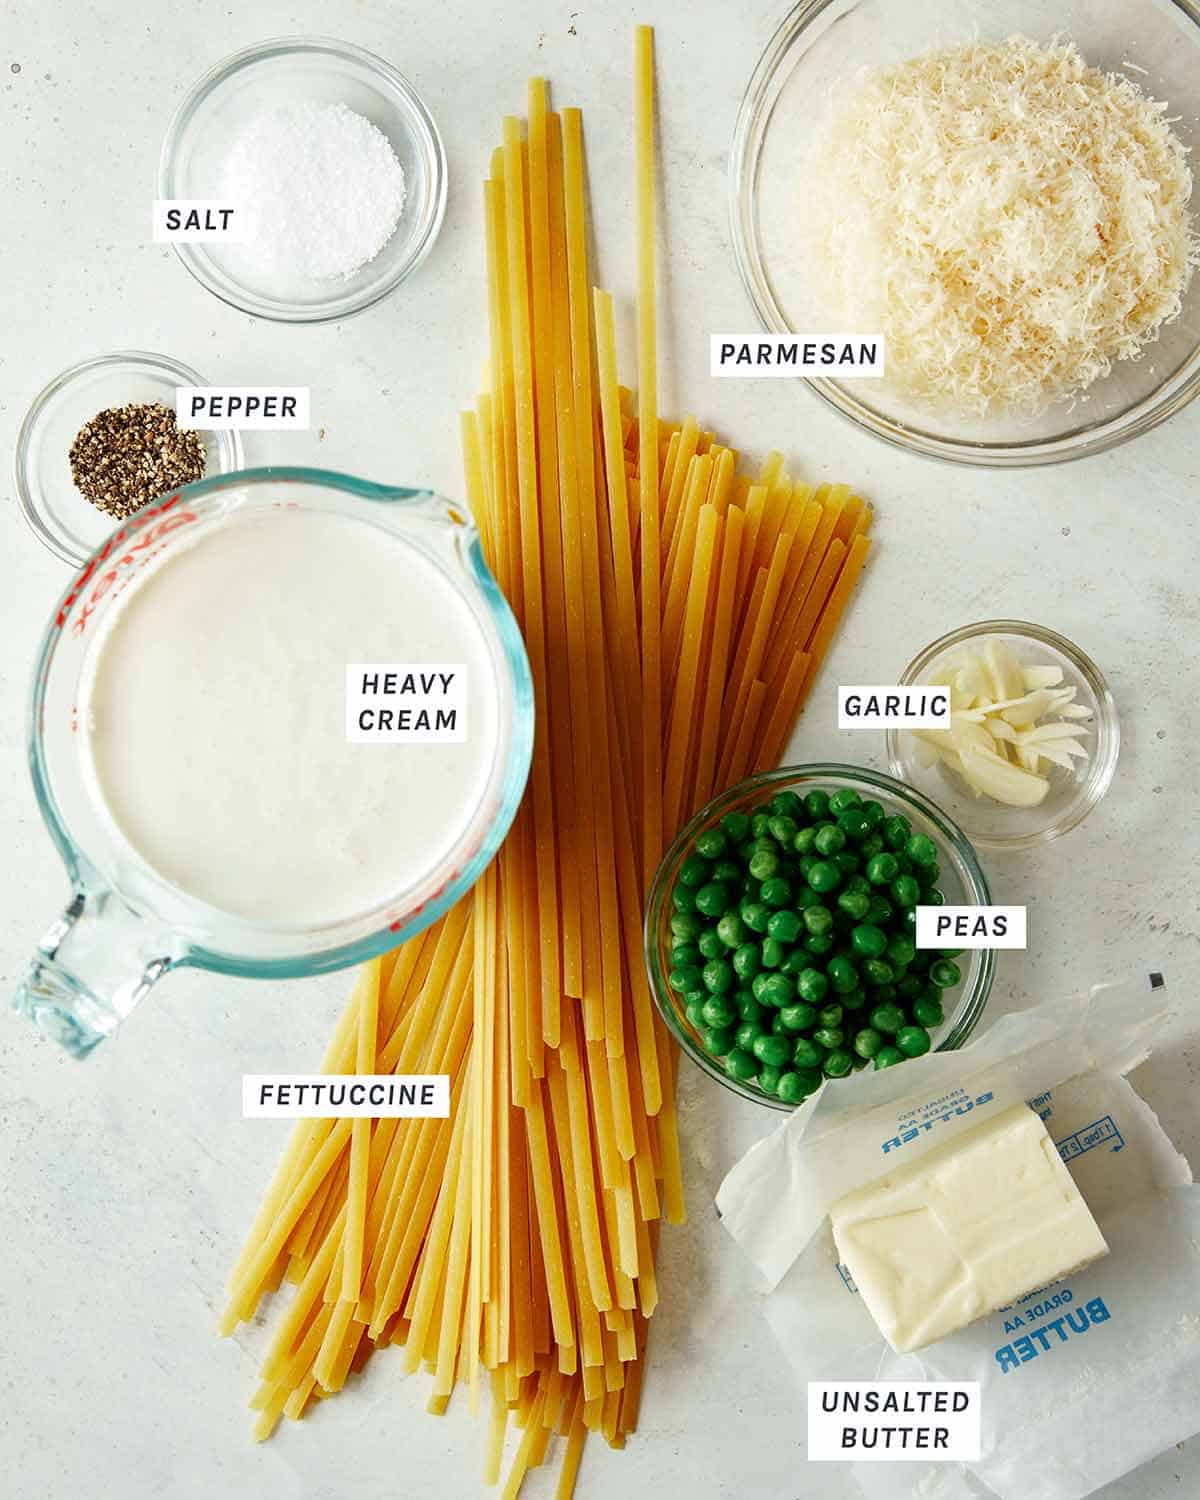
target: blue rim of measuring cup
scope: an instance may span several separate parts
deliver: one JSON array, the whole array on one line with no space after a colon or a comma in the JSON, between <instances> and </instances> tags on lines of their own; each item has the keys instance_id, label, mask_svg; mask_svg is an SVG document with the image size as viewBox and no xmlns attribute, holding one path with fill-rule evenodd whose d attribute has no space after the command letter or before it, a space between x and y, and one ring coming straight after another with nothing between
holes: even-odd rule
<instances>
[{"instance_id":1,"label":"blue rim of measuring cup","mask_svg":"<svg viewBox=\"0 0 1200 1500\"><path fill-rule=\"evenodd\" d=\"M355 941L302 956L282 958L244 958L197 944L181 933L181 949L168 957L170 967L197 967L238 977L279 979L312 976L345 968L384 953L433 924L473 886L504 842L521 800L531 764L535 718L533 684L523 639L511 608L487 566L473 519L465 521L459 544L471 577L482 593L498 635L513 687L511 741L494 820L477 851L458 873L403 924L382 929ZM105 888L109 884L69 833L51 787L40 726L43 713L49 664L62 630L57 622L77 597L80 581L123 528L162 502L160 497L126 519L90 556L57 600L36 656L26 718L28 764L42 817L76 890ZM469 510L430 489L377 484L335 471L299 466L265 466L217 474L172 492L189 500L241 485L286 482L320 485L375 503L391 505L438 501L471 516ZM253 930L254 923L243 923L216 908L207 908L229 923ZM118 890L119 897L135 910L141 909Z\"/></svg>"}]
</instances>

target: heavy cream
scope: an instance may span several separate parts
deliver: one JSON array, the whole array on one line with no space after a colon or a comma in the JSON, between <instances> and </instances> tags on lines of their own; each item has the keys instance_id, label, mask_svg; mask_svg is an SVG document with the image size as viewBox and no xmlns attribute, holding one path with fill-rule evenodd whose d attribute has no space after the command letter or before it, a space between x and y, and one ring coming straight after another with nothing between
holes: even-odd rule
<instances>
[{"instance_id":1,"label":"heavy cream","mask_svg":"<svg viewBox=\"0 0 1200 1500\"><path fill-rule=\"evenodd\" d=\"M88 785L130 850L166 880L199 901L251 922L318 925L377 910L427 882L459 842L478 807L496 755L500 717L494 670L483 630L450 579L418 549L369 521L302 509L253 511L206 525L142 574L107 618L86 660L80 684L80 748ZM459 712L456 733L355 741L348 726L348 667L357 664L435 664L440 670L398 684L439 694L449 664L462 670L452 686ZM417 725L421 704L411 696L388 699L390 709Z\"/></svg>"}]
</instances>

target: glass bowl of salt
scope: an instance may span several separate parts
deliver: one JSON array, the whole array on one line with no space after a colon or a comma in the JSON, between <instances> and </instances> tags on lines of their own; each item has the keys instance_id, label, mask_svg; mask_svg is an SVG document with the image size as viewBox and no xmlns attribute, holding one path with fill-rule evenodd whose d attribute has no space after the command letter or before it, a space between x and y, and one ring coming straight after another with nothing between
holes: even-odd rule
<instances>
[{"instance_id":1,"label":"glass bowl of salt","mask_svg":"<svg viewBox=\"0 0 1200 1500\"><path fill-rule=\"evenodd\" d=\"M394 290L427 255L441 226L446 200L446 155L434 120L409 82L386 61L354 45L318 36L273 39L242 50L215 66L190 90L167 129L160 157L157 197L177 205L176 225L190 236L173 245L191 275L221 300L255 317L297 323L339 320L370 307Z\"/></svg>"}]
</instances>

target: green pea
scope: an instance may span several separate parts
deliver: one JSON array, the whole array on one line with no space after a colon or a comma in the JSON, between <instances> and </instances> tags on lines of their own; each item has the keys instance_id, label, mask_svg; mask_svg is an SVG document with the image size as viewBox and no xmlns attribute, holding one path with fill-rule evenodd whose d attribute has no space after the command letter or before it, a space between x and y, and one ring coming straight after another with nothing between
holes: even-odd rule
<instances>
[{"instance_id":1,"label":"green pea","mask_svg":"<svg viewBox=\"0 0 1200 1500\"><path fill-rule=\"evenodd\" d=\"M886 961L881 959L865 959L861 966L861 971L864 981L874 987L880 987L891 984L894 978L894 971Z\"/></svg>"},{"instance_id":2,"label":"green pea","mask_svg":"<svg viewBox=\"0 0 1200 1500\"><path fill-rule=\"evenodd\" d=\"M870 825L859 808L853 807L838 814L837 819L837 824L849 840L859 841L865 838L870 832Z\"/></svg>"},{"instance_id":3,"label":"green pea","mask_svg":"<svg viewBox=\"0 0 1200 1500\"><path fill-rule=\"evenodd\" d=\"M860 921L865 917L869 904L869 897L860 891L843 889L837 897L837 905L839 910L852 920Z\"/></svg>"},{"instance_id":4,"label":"green pea","mask_svg":"<svg viewBox=\"0 0 1200 1500\"><path fill-rule=\"evenodd\" d=\"M718 861L712 866L712 879L731 884L742 880L743 872L741 867L736 861L726 858Z\"/></svg>"},{"instance_id":5,"label":"green pea","mask_svg":"<svg viewBox=\"0 0 1200 1500\"><path fill-rule=\"evenodd\" d=\"M705 1048L712 1056L723 1057L735 1047L735 1031L733 1027L711 1027L702 1032L702 1041Z\"/></svg>"},{"instance_id":6,"label":"green pea","mask_svg":"<svg viewBox=\"0 0 1200 1500\"><path fill-rule=\"evenodd\" d=\"M705 960L713 959L723 956L725 952L725 946L714 928L701 934L697 944L698 950Z\"/></svg>"},{"instance_id":7,"label":"green pea","mask_svg":"<svg viewBox=\"0 0 1200 1500\"><path fill-rule=\"evenodd\" d=\"M709 1027L724 1028L735 1025L739 1019L739 1009L732 997L724 994L711 994L704 1006L704 1015L706 1023Z\"/></svg>"},{"instance_id":8,"label":"green pea","mask_svg":"<svg viewBox=\"0 0 1200 1500\"><path fill-rule=\"evenodd\" d=\"M884 820L881 830L887 847L896 852L906 848L907 843L912 831L911 826L907 818L899 814L894 814Z\"/></svg>"},{"instance_id":9,"label":"green pea","mask_svg":"<svg viewBox=\"0 0 1200 1500\"><path fill-rule=\"evenodd\" d=\"M696 943L690 942L684 942L673 945L671 952L671 967L676 968L688 965L696 965L700 955L700 951Z\"/></svg>"},{"instance_id":10,"label":"green pea","mask_svg":"<svg viewBox=\"0 0 1200 1500\"><path fill-rule=\"evenodd\" d=\"M856 1034L853 1044L854 1051L863 1059L870 1060L874 1058L884 1045L882 1032L872 1027L864 1027Z\"/></svg>"},{"instance_id":11,"label":"green pea","mask_svg":"<svg viewBox=\"0 0 1200 1500\"><path fill-rule=\"evenodd\" d=\"M750 830L752 837L757 838L761 837L767 833L770 819L769 814L760 811L754 814L751 819Z\"/></svg>"},{"instance_id":12,"label":"green pea","mask_svg":"<svg viewBox=\"0 0 1200 1500\"><path fill-rule=\"evenodd\" d=\"M830 798L828 793L819 789L813 789L804 796L804 809L814 822L819 821L827 817L830 809Z\"/></svg>"},{"instance_id":13,"label":"green pea","mask_svg":"<svg viewBox=\"0 0 1200 1500\"><path fill-rule=\"evenodd\" d=\"M834 1002L820 1007L817 1013L817 1020L820 1028L829 1028L841 1026L843 1019L843 1008L840 1003Z\"/></svg>"},{"instance_id":14,"label":"green pea","mask_svg":"<svg viewBox=\"0 0 1200 1500\"><path fill-rule=\"evenodd\" d=\"M899 867L895 855L888 853L878 853L869 859L866 869L867 878L874 885L885 885L896 878Z\"/></svg>"},{"instance_id":15,"label":"green pea","mask_svg":"<svg viewBox=\"0 0 1200 1500\"><path fill-rule=\"evenodd\" d=\"M773 814L798 818L802 810L802 802L798 793L791 789L785 789L776 793L771 800L769 806Z\"/></svg>"},{"instance_id":16,"label":"green pea","mask_svg":"<svg viewBox=\"0 0 1200 1500\"><path fill-rule=\"evenodd\" d=\"M743 922L750 931L758 933L766 932L771 913L769 908L761 902L756 901L743 903L739 911Z\"/></svg>"},{"instance_id":17,"label":"green pea","mask_svg":"<svg viewBox=\"0 0 1200 1500\"><path fill-rule=\"evenodd\" d=\"M696 910L705 916L717 918L731 905L731 893L729 887L720 882L711 881L696 892Z\"/></svg>"},{"instance_id":18,"label":"green pea","mask_svg":"<svg viewBox=\"0 0 1200 1500\"><path fill-rule=\"evenodd\" d=\"M757 998L761 1004L777 1008L788 1005L793 1001L796 991L793 981L781 973L771 973L762 986Z\"/></svg>"},{"instance_id":19,"label":"green pea","mask_svg":"<svg viewBox=\"0 0 1200 1500\"><path fill-rule=\"evenodd\" d=\"M906 1002L911 1002L921 995L923 988L921 979L916 974L906 974L904 978L900 980L897 986L898 998Z\"/></svg>"},{"instance_id":20,"label":"green pea","mask_svg":"<svg viewBox=\"0 0 1200 1500\"><path fill-rule=\"evenodd\" d=\"M803 940L803 947L808 954L814 957L821 957L831 952L834 946L834 938L832 932L823 932L821 933L812 933Z\"/></svg>"},{"instance_id":21,"label":"green pea","mask_svg":"<svg viewBox=\"0 0 1200 1500\"><path fill-rule=\"evenodd\" d=\"M734 1002L737 1006L742 1020L747 1021L752 1020L765 1027L768 1015L768 1011L754 996L750 989L739 989L733 996Z\"/></svg>"},{"instance_id":22,"label":"green pea","mask_svg":"<svg viewBox=\"0 0 1200 1500\"><path fill-rule=\"evenodd\" d=\"M883 926L890 923L894 916L894 909L889 901L881 895L875 894L870 899L867 915L867 921L876 926Z\"/></svg>"},{"instance_id":23,"label":"green pea","mask_svg":"<svg viewBox=\"0 0 1200 1500\"><path fill-rule=\"evenodd\" d=\"M780 1010L778 1018L783 1032L800 1033L812 1027L818 1014L812 1005L801 1002L785 1006Z\"/></svg>"},{"instance_id":24,"label":"green pea","mask_svg":"<svg viewBox=\"0 0 1200 1500\"><path fill-rule=\"evenodd\" d=\"M750 818L745 814L734 810L725 814L719 825L726 835L731 844L736 845L745 839L750 830Z\"/></svg>"},{"instance_id":25,"label":"green pea","mask_svg":"<svg viewBox=\"0 0 1200 1500\"><path fill-rule=\"evenodd\" d=\"M916 950L914 942L904 934L895 934L889 939L886 949L886 957L895 969L906 969L916 956Z\"/></svg>"},{"instance_id":26,"label":"green pea","mask_svg":"<svg viewBox=\"0 0 1200 1500\"><path fill-rule=\"evenodd\" d=\"M826 969L826 974L834 991L840 995L848 994L858 987L858 976L856 968L847 957L837 956L830 961Z\"/></svg>"},{"instance_id":27,"label":"green pea","mask_svg":"<svg viewBox=\"0 0 1200 1500\"><path fill-rule=\"evenodd\" d=\"M713 995L724 994L734 987L735 975L731 964L725 958L715 958L706 963L702 971L703 984Z\"/></svg>"},{"instance_id":28,"label":"green pea","mask_svg":"<svg viewBox=\"0 0 1200 1500\"><path fill-rule=\"evenodd\" d=\"M765 881L774 876L779 869L780 863L778 855L770 851L760 850L754 854L749 863L749 872L754 878Z\"/></svg>"},{"instance_id":29,"label":"green pea","mask_svg":"<svg viewBox=\"0 0 1200 1500\"><path fill-rule=\"evenodd\" d=\"M966 950L959 948L942 948L937 951L940 957L950 959L954 959L960 956Z\"/></svg>"},{"instance_id":30,"label":"green pea","mask_svg":"<svg viewBox=\"0 0 1200 1500\"><path fill-rule=\"evenodd\" d=\"M877 831L872 830L860 843L860 852L863 858L869 861L885 851L883 839Z\"/></svg>"},{"instance_id":31,"label":"green pea","mask_svg":"<svg viewBox=\"0 0 1200 1500\"><path fill-rule=\"evenodd\" d=\"M806 881L810 872L815 865L820 862L820 857L814 853L800 857L799 862L800 871Z\"/></svg>"},{"instance_id":32,"label":"green pea","mask_svg":"<svg viewBox=\"0 0 1200 1500\"><path fill-rule=\"evenodd\" d=\"M836 864L827 860L816 860L807 873L807 880L812 889L823 894L832 891L841 883L842 873Z\"/></svg>"},{"instance_id":33,"label":"green pea","mask_svg":"<svg viewBox=\"0 0 1200 1500\"><path fill-rule=\"evenodd\" d=\"M840 997L840 1002L846 1011L862 1010L867 1005L867 998L865 992L859 988Z\"/></svg>"},{"instance_id":34,"label":"green pea","mask_svg":"<svg viewBox=\"0 0 1200 1500\"><path fill-rule=\"evenodd\" d=\"M873 1000L875 1004L890 1003L898 1003L900 998L897 986L893 983L886 983L874 987L874 993Z\"/></svg>"},{"instance_id":35,"label":"green pea","mask_svg":"<svg viewBox=\"0 0 1200 1500\"><path fill-rule=\"evenodd\" d=\"M799 1074L793 1070L783 1072L777 1084L776 1092L778 1099L790 1104L799 1104L813 1091L806 1088Z\"/></svg>"},{"instance_id":36,"label":"green pea","mask_svg":"<svg viewBox=\"0 0 1200 1500\"><path fill-rule=\"evenodd\" d=\"M716 934L724 946L735 949L745 941L746 928L739 914L733 911L729 911L724 914L717 923Z\"/></svg>"},{"instance_id":37,"label":"green pea","mask_svg":"<svg viewBox=\"0 0 1200 1500\"><path fill-rule=\"evenodd\" d=\"M914 866L910 864L909 872L916 875L923 890L926 891L937 885L940 878L940 866L936 862L931 866Z\"/></svg>"},{"instance_id":38,"label":"green pea","mask_svg":"<svg viewBox=\"0 0 1200 1500\"><path fill-rule=\"evenodd\" d=\"M815 849L820 855L828 857L835 855L845 849L846 843L846 836L843 830L833 823L823 823L816 830L814 842Z\"/></svg>"},{"instance_id":39,"label":"green pea","mask_svg":"<svg viewBox=\"0 0 1200 1500\"><path fill-rule=\"evenodd\" d=\"M763 903L770 907L778 909L787 906L791 898L792 891L790 882L782 876L777 876L764 880L761 895Z\"/></svg>"},{"instance_id":40,"label":"green pea","mask_svg":"<svg viewBox=\"0 0 1200 1500\"><path fill-rule=\"evenodd\" d=\"M765 1028L752 1022L743 1020L736 1028L735 1035L735 1043L737 1047L748 1052L753 1050L754 1042L767 1033Z\"/></svg>"},{"instance_id":41,"label":"green pea","mask_svg":"<svg viewBox=\"0 0 1200 1500\"><path fill-rule=\"evenodd\" d=\"M878 1032L894 1035L906 1024L905 1012L895 1003L884 1003L873 1008L869 1015L870 1026Z\"/></svg>"},{"instance_id":42,"label":"green pea","mask_svg":"<svg viewBox=\"0 0 1200 1500\"><path fill-rule=\"evenodd\" d=\"M924 905L940 906L944 904L946 899L944 893L939 889L935 887L924 891L923 895Z\"/></svg>"},{"instance_id":43,"label":"green pea","mask_svg":"<svg viewBox=\"0 0 1200 1500\"><path fill-rule=\"evenodd\" d=\"M802 915L802 920L806 929L810 935L822 935L830 932L834 924L833 914L823 905L816 905L806 908Z\"/></svg>"},{"instance_id":44,"label":"green pea","mask_svg":"<svg viewBox=\"0 0 1200 1500\"><path fill-rule=\"evenodd\" d=\"M678 939L694 941L704 929L704 924L694 913L676 912L671 919L671 931Z\"/></svg>"},{"instance_id":45,"label":"green pea","mask_svg":"<svg viewBox=\"0 0 1200 1500\"><path fill-rule=\"evenodd\" d=\"M768 921L767 935L784 943L794 942L799 936L803 925L799 916L793 911L780 910L774 912Z\"/></svg>"},{"instance_id":46,"label":"green pea","mask_svg":"<svg viewBox=\"0 0 1200 1500\"><path fill-rule=\"evenodd\" d=\"M837 816L850 809L858 809L861 804L861 797L857 791L849 787L843 787L836 790L829 798L828 804L830 812Z\"/></svg>"},{"instance_id":47,"label":"green pea","mask_svg":"<svg viewBox=\"0 0 1200 1500\"><path fill-rule=\"evenodd\" d=\"M753 942L744 942L734 951L731 961L735 974L742 980L752 980L762 967L759 945Z\"/></svg>"},{"instance_id":48,"label":"green pea","mask_svg":"<svg viewBox=\"0 0 1200 1500\"><path fill-rule=\"evenodd\" d=\"M712 861L719 859L725 852L728 846L728 840L726 834L718 827L714 827L700 834L695 841L695 850L706 859Z\"/></svg>"},{"instance_id":49,"label":"green pea","mask_svg":"<svg viewBox=\"0 0 1200 1500\"><path fill-rule=\"evenodd\" d=\"M748 1082L756 1077L758 1070L758 1063L754 1056L738 1047L734 1047L725 1057L724 1062L726 1072L737 1081Z\"/></svg>"},{"instance_id":50,"label":"green pea","mask_svg":"<svg viewBox=\"0 0 1200 1500\"><path fill-rule=\"evenodd\" d=\"M863 813L869 818L872 828L878 828L884 823L886 816L885 810L881 803L874 799L863 800L862 807Z\"/></svg>"},{"instance_id":51,"label":"green pea","mask_svg":"<svg viewBox=\"0 0 1200 1500\"><path fill-rule=\"evenodd\" d=\"M850 934L851 946L855 954L864 958L876 959L882 956L887 946L887 937L879 927L868 923L855 925Z\"/></svg>"},{"instance_id":52,"label":"green pea","mask_svg":"<svg viewBox=\"0 0 1200 1500\"><path fill-rule=\"evenodd\" d=\"M683 860L679 868L678 880L686 887L699 887L706 883L710 875L709 862L696 853L692 853Z\"/></svg>"},{"instance_id":53,"label":"green pea","mask_svg":"<svg viewBox=\"0 0 1200 1500\"><path fill-rule=\"evenodd\" d=\"M800 1036L793 1045L792 1058L794 1067L820 1069L826 1052L813 1040Z\"/></svg>"},{"instance_id":54,"label":"green pea","mask_svg":"<svg viewBox=\"0 0 1200 1500\"><path fill-rule=\"evenodd\" d=\"M812 1041L830 1051L841 1048L844 1041L844 1030L840 1027L822 1027L812 1033Z\"/></svg>"},{"instance_id":55,"label":"green pea","mask_svg":"<svg viewBox=\"0 0 1200 1500\"><path fill-rule=\"evenodd\" d=\"M900 875L892 882L890 887L891 893L897 905L903 909L909 909L915 907L921 899L921 893L920 886L916 878L910 875Z\"/></svg>"},{"instance_id":56,"label":"green pea","mask_svg":"<svg viewBox=\"0 0 1200 1500\"><path fill-rule=\"evenodd\" d=\"M881 1048L875 1056L873 1066L877 1070L893 1066L904 1060L904 1055L898 1048L889 1045Z\"/></svg>"},{"instance_id":57,"label":"green pea","mask_svg":"<svg viewBox=\"0 0 1200 1500\"><path fill-rule=\"evenodd\" d=\"M810 966L803 969L797 979L797 990L802 999L811 1004L820 1004L828 992L830 981L827 975Z\"/></svg>"},{"instance_id":58,"label":"green pea","mask_svg":"<svg viewBox=\"0 0 1200 1500\"><path fill-rule=\"evenodd\" d=\"M672 969L668 975L668 984L672 989L681 994L697 987L700 981L701 973L700 969L694 965L686 965L681 967Z\"/></svg>"},{"instance_id":59,"label":"green pea","mask_svg":"<svg viewBox=\"0 0 1200 1500\"><path fill-rule=\"evenodd\" d=\"M931 1040L927 1031L922 1026L913 1025L903 1027L896 1033L895 1044L906 1057L916 1057L927 1053L931 1046Z\"/></svg>"},{"instance_id":60,"label":"green pea","mask_svg":"<svg viewBox=\"0 0 1200 1500\"><path fill-rule=\"evenodd\" d=\"M948 959L940 959L930 965L929 974L929 982L939 990L951 989L961 981L961 972L957 964Z\"/></svg>"},{"instance_id":61,"label":"green pea","mask_svg":"<svg viewBox=\"0 0 1200 1500\"><path fill-rule=\"evenodd\" d=\"M833 1079L845 1077L853 1070L854 1059L851 1053L843 1048L839 1047L830 1052L824 1061L823 1070L825 1076Z\"/></svg>"},{"instance_id":62,"label":"green pea","mask_svg":"<svg viewBox=\"0 0 1200 1500\"><path fill-rule=\"evenodd\" d=\"M789 846L793 841L798 830L798 824L794 818L785 814L778 814L770 819L768 826L771 836L785 847Z\"/></svg>"},{"instance_id":63,"label":"green pea","mask_svg":"<svg viewBox=\"0 0 1200 1500\"><path fill-rule=\"evenodd\" d=\"M757 1081L759 1088L768 1094L776 1094L782 1073L780 1068L767 1065L761 1065L759 1071Z\"/></svg>"},{"instance_id":64,"label":"green pea","mask_svg":"<svg viewBox=\"0 0 1200 1500\"><path fill-rule=\"evenodd\" d=\"M760 1035L754 1042L752 1048L753 1055L760 1063L764 1063L777 1067L783 1067L791 1058L791 1045L785 1037L774 1035Z\"/></svg>"},{"instance_id":65,"label":"green pea","mask_svg":"<svg viewBox=\"0 0 1200 1500\"><path fill-rule=\"evenodd\" d=\"M806 855L812 853L815 846L815 839L816 831L811 825L799 829L794 837L792 846L795 852L800 855Z\"/></svg>"},{"instance_id":66,"label":"green pea","mask_svg":"<svg viewBox=\"0 0 1200 1500\"><path fill-rule=\"evenodd\" d=\"M685 1007L685 1014L688 1021L698 1032L705 1029L707 1025L703 1013L706 1000L689 1000Z\"/></svg>"},{"instance_id":67,"label":"green pea","mask_svg":"<svg viewBox=\"0 0 1200 1500\"><path fill-rule=\"evenodd\" d=\"M944 1021L944 1009L940 1000L935 1000L922 996L913 1002L911 1008L914 1021L920 1026L931 1029L941 1025Z\"/></svg>"},{"instance_id":68,"label":"green pea","mask_svg":"<svg viewBox=\"0 0 1200 1500\"><path fill-rule=\"evenodd\" d=\"M760 949L764 968L771 969L778 969L786 956L784 945L775 939L768 937L762 941Z\"/></svg>"},{"instance_id":69,"label":"green pea","mask_svg":"<svg viewBox=\"0 0 1200 1500\"><path fill-rule=\"evenodd\" d=\"M831 857L841 873L844 880L858 873L861 866L861 859L848 851L843 851Z\"/></svg>"},{"instance_id":70,"label":"green pea","mask_svg":"<svg viewBox=\"0 0 1200 1500\"><path fill-rule=\"evenodd\" d=\"M933 840L924 834L913 834L907 841L905 851L916 866L928 866L934 864L937 859L937 848Z\"/></svg>"},{"instance_id":71,"label":"green pea","mask_svg":"<svg viewBox=\"0 0 1200 1500\"><path fill-rule=\"evenodd\" d=\"M864 873L854 872L844 882L843 889L847 892L866 895L869 900L873 893L873 889Z\"/></svg>"},{"instance_id":72,"label":"green pea","mask_svg":"<svg viewBox=\"0 0 1200 1500\"><path fill-rule=\"evenodd\" d=\"M795 947L789 953L780 967L780 972L795 979L808 968L810 961L809 956L803 947Z\"/></svg>"},{"instance_id":73,"label":"green pea","mask_svg":"<svg viewBox=\"0 0 1200 1500\"><path fill-rule=\"evenodd\" d=\"M765 1004L763 997L765 987L772 975L764 971L755 975L751 982L751 990L753 998L761 1004Z\"/></svg>"},{"instance_id":74,"label":"green pea","mask_svg":"<svg viewBox=\"0 0 1200 1500\"><path fill-rule=\"evenodd\" d=\"M801 913L809 907L822 904L822 895L805 882L795 893L792 906Z\"/></svg>"}]
</instances>

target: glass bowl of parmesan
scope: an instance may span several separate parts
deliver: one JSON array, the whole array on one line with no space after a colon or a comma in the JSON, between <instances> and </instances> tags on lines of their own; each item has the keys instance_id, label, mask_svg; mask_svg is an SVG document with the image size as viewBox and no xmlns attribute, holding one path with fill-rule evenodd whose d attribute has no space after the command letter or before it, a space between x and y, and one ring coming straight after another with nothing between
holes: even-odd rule
<instances>
[{"instance_id":1,"label":"glass bowl of parmesan","mask_svg":"<svg viewBox=\"0 0 1200 1500\"><path fill-rule=\"evenodd\" d=\"M170 239L182 262L201 285L228 304L251 315L295 324L339 320L370 307L394 290L424 259L440 230L446 202L446 157L434 119L410 83L388 62L357 46L318 36L272 39L242 50L213 67L190 90L167 129L159 160L155 237Z\"/></svg>"},{"instance_id":2,"label":"glass bowl of parmesan","mask_svg":"<svg viewBox=\"0 0 1200 1500\"><path fill-rule=\"evenodd\" d=\"M884 374L809 380L814 392L858 425L904 450L959 463L998 467L1053 463L1097 453L1148 430L1184 406L1200 389L1200 260L1191 169L1200 141L1200 10L1188 0L1066 0L1051 10L1037 0L801 0L779 27L754 71L740 109L731 154L731 222L738 267L763 327L779 334L882 336Z\"/></svg>"}]
</instances>

